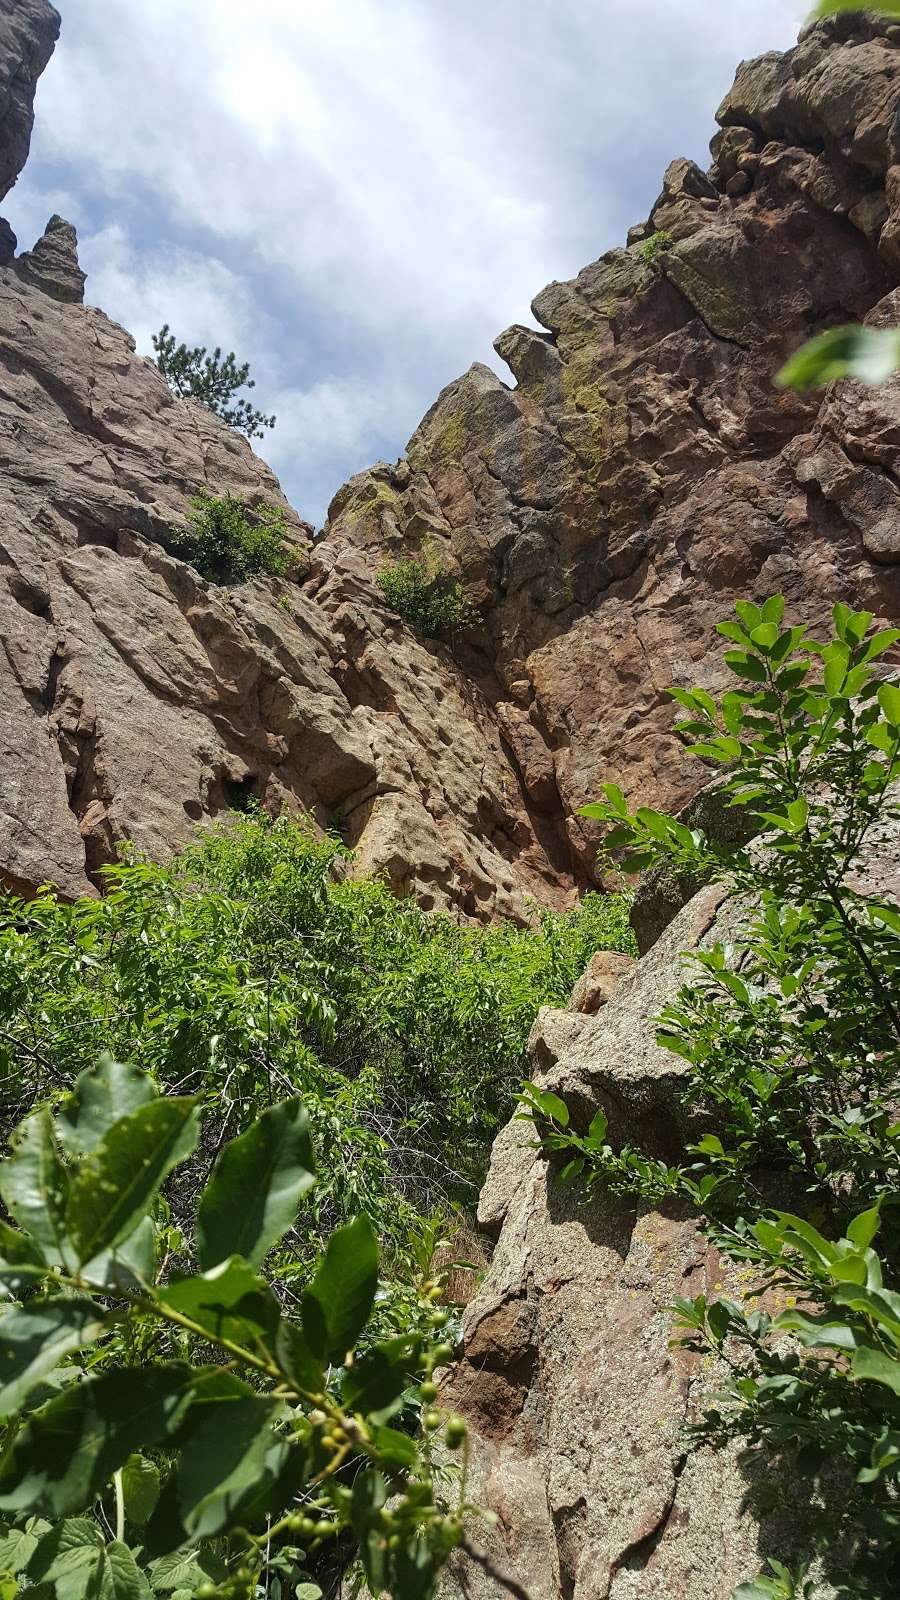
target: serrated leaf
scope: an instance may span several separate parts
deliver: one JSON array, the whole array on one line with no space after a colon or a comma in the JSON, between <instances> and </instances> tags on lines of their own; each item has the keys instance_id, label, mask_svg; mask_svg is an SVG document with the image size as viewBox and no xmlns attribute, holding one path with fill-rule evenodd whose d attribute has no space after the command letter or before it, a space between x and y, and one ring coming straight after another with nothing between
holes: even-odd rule
<instances>
[{"instance_id":1,"label":"serrated leaf","mask_svg":"<svg viewBox=\"0 0 900 1600\"><path fill-rule=\"evenodd\" d=\"M323 1260L310 1287L303 1296L302 1307L303 1330L310 1348L317 1357L328 1362L341 1361L354 1346L370 1315L377 1286L379 1257L378 1244L368 1217L363 1216L334 1233L329 1240Z\"/></svg>"},{"instance_id":2,"label":"serrated leaf","mask_svg":"<svg viewBox=\"0 0 900 1600\"><path fill-rule=\"evenodd\" d=\"M236 1253L256 1266L294 1223L301 1198L315 1183L314 1162L306 1110L301 1099L292 1099L267 1110L248 1131L224 1147L200 1204L197 1221L198 1254L201 1267L208 1270Z\"/></svg>"},{"instance_id":3,"label":"serrated leaf","mask_svg":"<svg viewBox=\"0 0 900 1600\"><path fill-rule=\"evenodd\" d=\"M102 1138L91 1154L82 1160L70 1188L66 1214L67 1231L76 1249L79 1263L83 1264L127 1238L144 1216L147 1208L168 1173L192 1153L198 1136L197 1103L190 1097L157 1099L115 1123Z\"/></svg>"},{"instance_id":4,"label":"serrated leaf","mask_svg":"<svg viewBox=\"0 0 900 1600\"><path fill-rule=\"evenodd\" d=\"M106 1313L88 1298L60 1296L52 1299L33 1300L21 1307L12 1307L0 1317L0 1415L9 1416L19 1408L30 1390L70 1354L97 1339L105 1326Z\"/></svg>"},{"instance_id":5,"label":"serrated leaf","mask_svg":"<svg viewBox=\"0 0 900 1600\"><path fill-rule=\"evenodd\" d=\"M159 1498L161 1483L159 1467L138 1452L128 1457L122 1468L122 1487L126 1522L140 1526L146 1522L154 1510Z\"/></svg>"}]
</instances>

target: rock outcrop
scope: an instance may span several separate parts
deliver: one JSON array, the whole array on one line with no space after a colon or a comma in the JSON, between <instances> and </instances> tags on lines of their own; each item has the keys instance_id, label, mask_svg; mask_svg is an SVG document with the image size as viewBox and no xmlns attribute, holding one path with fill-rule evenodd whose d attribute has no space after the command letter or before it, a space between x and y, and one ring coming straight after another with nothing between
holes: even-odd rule
<instances>
[{"instance_id":1,"label":"rock outcrop","mask_svg":"<svg viewBox=\"0 0 900 1600\"><path fill-rule=\"evenodd\" d=\"M37 83L49 61L60 32L60 15L47 0L0 0L0 201L6 196L16 181L27 160L34 120L34 100Z\"/></svg>"},{"instance_id":2,"label":"rock outcrop","mask_svg":"<svg viewBox=\"0 0 900 1600\"><path fill-rule=\"evenodd\" d=\"M413 436L399 474L362 474L337 496L316 562L327 589L430 536L481 607L484 628L460 659L475 679L489 684L530 804L564 827L575 859L589 873L596 836L574 814L608 777L649 803L679 806L698 789L699 766L673 747L667 685L721 682L713 629L735 597L783 591L799 615L818 621L835 595L892 618L900 608L900 494L896 482L900 383L864 393L853 383L802 397L775 390L772 373L809 334L846 320L898 321L896 227L900 229L900 51L889 23L855 13L817 26L791 51L743 64L723 105L709 175L684 159L671 163L651 216L629 248L612 250L568 283L553 284L536 297L532 310L547 331L512 327L495 342L518 384L512 390L481 365L448 387Z\"/></svg>"},{"instance_id":3,"label":"rock outcrop","mask_svg":"<svg viewBox=\"0 0 900 1600\"><path fill-rule=\"evenodd\" d=\"M444 1384L442 1399L468 1418L471 1435L470 1495L497 1515L496 1527L478 1531L479 1541L537 1600L728 1600L736 1585L758 1573L767 1550L787 1559L794 1539L782 1513L756 1521L746 1502L753 1488L735 1456L689 1446L687 1428L710 1381L695 1359L671 1347L673 1299L707 1293L723 1283L723 1263L678 1209L637 1207L627 1200L558 1185L527 1124L512 1122L497 1141L478 1219L498 1241L486 1280L465 1313L462 1356ZM627 1138L667 1156L681 1138L677 1090L685 1065L655 1044L654 1018L679 989L679 951L723 938L722 892L710 887L689 904L597 1016L544 1010L531 1040L532 1074L567 1100L576 1118L603 1104L615 1142ZM444 1595L494 1600L497 1587L462 1559L445 1580Z\"/></svg>"},{"instance_id":4,"label":"rock outcrop","mask_svg":"<svg viewBox=\"0 0 900 1600\"><path fill-rule=\"evenodd\" d=\"M34 249L0 267L0 611L5 650L0 658L0 874L25 891L49 877L68 895L90 888L122 838L160 855L183 842L199 822L252 795L341 827L364 869L384 869L396 890L475 919L527 915L528 898L561 906L594 877L594 832L575 812L609 776L649 801L683 803L706 777L670 740L669 682L719 682L711 629L735 595L784 590L795 609L815 622L835 596L896 616L900 567L900 384L863 394L852 384L803 399L773 389L772 370L809 332L854 315L881 322L900 316L895 229L900 53L889 28L858 14L812 30L794 51L743 65L722 108L711 171L674 161L642 236L534 301L545 330L510 328L496 343L518 386L477 365L439 396L399 463L359 475L337 494L321 540L288 509L295 564L288 581L258 580L228 594L167 554L169 534L199 489L284 504L278 485L247 444L200 406L175 400L125 332L85 305L73 228L56 217ZM428 541L466 585L482 621L450 649L422 642L387 609L374 578L385 560ZM59 17L45 0L0 0L0 113L6 133L0 182L12 183L27 150L35 82L55 39Z\"/></svg>"}]
</instances>

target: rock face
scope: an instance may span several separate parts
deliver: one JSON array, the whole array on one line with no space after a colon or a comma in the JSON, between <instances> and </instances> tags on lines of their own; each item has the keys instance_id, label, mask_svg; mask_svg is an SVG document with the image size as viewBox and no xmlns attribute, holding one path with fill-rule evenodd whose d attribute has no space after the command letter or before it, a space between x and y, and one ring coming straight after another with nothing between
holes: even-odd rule
<instances>
[{"instance_id":1,"label":"rock face","mask_svg":"<svg viewBox=\"0 0 900 1600\"><path fill-rule=\"evenodd\" d=\"M770 1512L758 1521L751 1512L753 1481L734 1454L690 1445L686 1430L716 1379L685 1353L671 1347L671 1301L733 1286L718 1254L700 1238L691 1219L672 1207L656 1210L556 1182L527 1125L514 1121L498 1138L479 1210L480 1224L498 1240L488 1276L464 1315L462 1355L444 1383L441 1399L470 1423L471 1464L468 1493L497 1516L496 1527L476 1531L497 1563L524 1585L531 1600L728 1600L736 1585L757 1575L769 1552L790 1561L796 1537L784 1513ZM655 1044L654 1019L681 984L679 952L732 935L735 921L718 888L706 888L687 906L597 1016L544 1010L531 1039L532 1077L567 1100L577 1126L603 1105L614 1144L627 1138L669 1157L685 1141L677 1093L685 1065ZM462 1558L443 1582L442 1596L494 1600L496 1586Z\"/></svg>"},{"instance_id":2,"label":"rock face","mask_svg":"<svg viewBox=\"0 0 900 1600\"><path fill-rule=\"evenodd\" d=\"M900 592L900 494L896 486L900 383L864 393L852 383L801 398L775 390L771 375L809 333L851 319L898 320L896 226L900 234L900 53L885 22L856 14L814 28L794 50L742 65L722 108L710 174L683 160L672 162L651 216L630 248L612 250L569 283L553 284L536 297L532 311L548 331L511 327L495 343L518 383L513 391L481 365L448 387L413 436L400 476L363 475L338 494L317 560L329 588L373 567L386 550L414 549L429 536L481 606L483 630L458 657L476 680L487 682L531 806L562 827L581 869L589 873L595 837L573 814L610 777L645 802L682 805L699 787L698 767L671 740L670 682L717 687L721 667L711 631L736 596L784 592L799 615L818 621L835 595L895 618ZM670 248L645 249L647 238L667 233Z\"/></svg>"},{"instance_id":3,"label":"rock face","mask_svg":"<svg viewBox=\"0 0 900 1600\"><path fill-rule=\"evenodd\" d=\"M9 193L27 160L34 120L34 100L37 83L49 60L60 31L60 16L48 0L0 0L0 201Z\"/></svg>"},{"instance_id":4,"label":"rock face","mask_svg":"<svg viewBox=\"0 0 900 1600\"><path fill-rule=\"evenodd\" d=\"M816 622L836 595L884 616L897 614L900 537L900 383L863 394L852 384L801 400L773 389L772 370L810 332L850 316L899 318L898 49L880 23L857 14L812 30L794 51L744 64L724 104L709 174L684 160L671 163L651 217L634 231L636 241L539 295L534 306L547 331L513 327L496 342L518 386L478 366L445 390L413 436L405 460L357 476L336 495L322 540L289 512L295 559L290 581L258 580L228 594L165 553L169 534L199 489L284 504L277 483L244 442L200 406L175 400L125 332L85 305L73 228L56 217L33 250L14 259L8 230L0 240L0 626L0 874L25 891L49 877L68 895L90 888L122 838L162 855L188 838L197 823L252 795L341 827L364 870L383 868L397 891L475 919L527 915L527 898L561 906L594 877L594 833L574 813L606 777L655 803L682 804L706 779L670 738L669 682L719 682L710 629L736 595L784 590L796 611ZM466 585L482 621L450 649L423 642L387 610L374 578L385 560L429 542ZM0 182L10 186L28 149L34 87L60 21L46 0L0 0L0 113L5 131Z\"/></svg>"}]
</instances>

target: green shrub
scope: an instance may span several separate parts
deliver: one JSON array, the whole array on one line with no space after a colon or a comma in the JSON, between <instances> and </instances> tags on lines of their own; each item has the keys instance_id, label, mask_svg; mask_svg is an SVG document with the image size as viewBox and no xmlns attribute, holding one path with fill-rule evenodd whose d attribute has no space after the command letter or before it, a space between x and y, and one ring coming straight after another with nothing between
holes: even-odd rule
<instances>
[{"instance_id":1,"label":"green shrub","mask_svg":"<svg viewBox=\"0 0 900 1600\"><path fill-rule=\"evenodd\" d=\"M379 572L376 580L388 604L424 638L452 638L458 631L477 626L480 619L477 611L468 599L461 583L450 576L431 549L426 551L420 558L410 557L386 564Z\"/></svg>"},{"instance_id":2,"label":"green shrub","mask_svg":"<svg viewBox=\"0 0 900 1600\"><path fill-rule=\"evenodd\" d=\"M220 498L203 493L194 498L187 528L172 529L169 543L172 553L189 563L205 578L217 584L240 584L256 574L281 575L287 567L286 520L284 509L264 502L250 508L229 493Z\"/></svg>"},{"instance_id":3,"label":"green shrub","mask_svg":"<svg viewBox=\"0 0 900 1600\"><path fill-rule=\"evenodd\" d=\"M21 1116L42 1098L60 1096L103 1050L136 1063L170 1090L186 1087L202 1096L213 1144L222 1126L230 1134L279 1095L303 1093L316 1136L330 1130L304 1240L293 1241L285 1276L302 1279L328 1231L363 1208L376 1225L398 1285L415 1275L431 1212L473 1200L494 1132L512 1108L528 1033L540 1004L562 1004L594 948L630 948L626 898L589 895L580 909L562 917L546 912L536 933L509 926L468 928L395 899L379 879L349 880L336 873L344 847L291 822L238 815L166 868L137 861L108 870L104 897L65 904L48 893L25 905L9 897L0 898L0 1077L7 1090L7 1119Z\"/></svg>"},{"instance_id":4,"label":"green shrub","mask_svg":"<svg viewBox=\"0 0 900 1600\"><path fill-rule=\"evenodd\" d=\"M643 258L648 265L652 265L660 254L670 249L674 242L671 233L665 230L658 230L643 241L640 248Z\"/></svg>"},{"instance_id":5,"label":"green shrub","mask_svg":"<svg viewBox=\"0 0 900 1600\"><path fill-rule=\"evenodd\" d=\"M707 1412L702 1431L717 1444L735 1436L803 1478L803 1529L842 1596L893 1597L900 1586L900 1240L893 1222L900 1197L900 998L900 909L861 887L860 870L876 861L887 830L900 824L900 687L879 675L878 659L900 641L900 630L871 631L872 614L835 606L833 637L823 641L783 622L784 600L775 596L762 607L739 601L736 620L721 625L736 686L717 703L704 689L670 691L688 715L678 727L694 753L723 767L730 803L748 808L765 831L756 844L727 853L676 820L644 807L632 815L615 785L586 814L613 825L606 849L625 852L633 871L666 860L679 872L726 882L748 908L740 945L693 952L691 976L659 1020L659 1041L689 1063L682 1096L686 1113L705 1116L710 1129L672 1166L647 1151L613 1142L601 1111L585 1136L572 1131L564 1102L529 1085L524 1101L549 1147L568 1156L566 1173L655 1202L672 1195L696 1209L715 1245L745 1266L746 1299L679 1301L680 1326L689 1345L724 1361L731 1378ZM780 1289L786 1309L774 1317L753 1302L765 1287ZM741 1594L782 1593L763 1577ZM871 1247L881 1226L881 1254Z\"/></svg>"},{"instance_id":6,"label":"green shrub","mask_svg":"<svg viewBox=\"0 0 900 1600\"><path fill-rule=\"evenodd\" d=\"M168 1176L195 1153L200 1139L199 1098L189 1094L161 1096L151 1076L108 1059L82 1075L54 1118L45 1106L24 1120L0 1169L0 1193L14 1224L0 1224L0 1276L7 1302L0 1323L0 1411L6 1432L0 1479L0 1550L5 1594L33 1591L56 1600L137 1600L154 1592L249 1600L270 1588L321 1600L315 1570L339 1539L357 1551L373 1595L389 1589L398 1600L426 1600L442 1562L464 1536L465 1483L456 1483L452 1511L436 1506L430 1440L439 1437L450 1450L465 1442L465 1425L435 1408L434 1367L449 1356L429 1283L420 1284L422 1331L372 1343L365 1337L376 1302L380 1252L364 1214L334 1232L301 1301L286 1306L264 1264L303 1213L303 1201L315 1184L315 1160L306 1111L297 1097L270 1107L238 1137L224 1143L192 1187L188 1240L173 1236L161 1192Z\"/></svg>"},{"instance_id":7,"label":"green shrub","mask_svg":"<svg viewBox=\"0 0 900 1600\"><path fill-rule=\"evenodd\" d=\"M264 436L264 430L273 428L277 420L254 407L244 398L234 399L238 390L256 388L248 364L238 364L233 352L224 357L220 346L209 356L206 347L190 347L177 341L167 324L152 338L158 367L169 387L180 398L194 398L209 408L229 426L251 438Z\"/></svg>"},{"instance_id":8,"label":"green shrub","mask_svg":"<svg viewBox=\"0 0 900 1600\"><path fill-rule=\"evenodd\" d=\"M590 895L569 915L544 913L535 932L513 927L469 928L395 900L380 880L346 878L342 845L286 820L238 814L165 869L136 859L107 870L105 897L64 904L47 891L30 902L0 897L0 1061L5 1135L26 1118L0 1174L0 1195L19 1231L0 1221L0 1286L16 1300L0 1318L0 1417L6 1420L8 1448L0 1466L0 1584L39 1585L47 1600L177 1593L247 1600L263 1591L315 1600L357 1551L374 1592L387 1587L401 1600L428 1600L438 1566L464 1535L465 1482L449 1471L433 1484L429 1437L464 1444L463 1424L436 1409L432 1367L447 1360L454 1328L432 1260L460 1202L472 1203L495 1129L510 1109L531 1023L541 1003L562 1003L596 947L631 948L627 897Z\"/></svg>"}]
</instances>

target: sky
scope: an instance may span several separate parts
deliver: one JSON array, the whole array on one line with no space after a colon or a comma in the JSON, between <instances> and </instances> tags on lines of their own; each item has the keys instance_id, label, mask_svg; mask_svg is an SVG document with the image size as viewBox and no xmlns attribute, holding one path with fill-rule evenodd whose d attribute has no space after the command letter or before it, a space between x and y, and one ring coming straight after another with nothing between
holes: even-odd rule
<instances>
[{"instance_id":1,"label":"sky","mask_svg":"<svg viewBox=\"0 0 900 1600\"><path fill-rule=\"evenodd\" d=\"M715 112L740 59L792 43L807 7L792 0L596 0L255 0L54 0L64 17L61 43L40 85L31 160L4 207L22 248L30 248L55 210L77 226L89 301L128 328L144 354L164 321L188 344L221 345L252 365L256 402L279 419L258 447L302 515L320 525L331 496L350 475L379 459L394 460L441 389L476 361L488 362L511 381L491 342L511 322L531 322L530 301L547 282L572 276L647 217L669 160L684 154L706 165Z\"/></svg>"}]
</instances>

